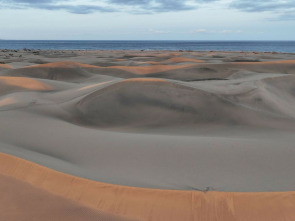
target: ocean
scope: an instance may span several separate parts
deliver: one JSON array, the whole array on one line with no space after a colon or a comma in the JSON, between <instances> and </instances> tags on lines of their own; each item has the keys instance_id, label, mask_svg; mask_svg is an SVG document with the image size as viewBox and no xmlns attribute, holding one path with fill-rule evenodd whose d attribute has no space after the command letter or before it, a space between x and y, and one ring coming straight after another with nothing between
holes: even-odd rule
<instances>
[{"instance_id":1,"label":"ocean","mask_svg":"<svg viewBox=\"0 0 295 221\"><path fill-rule=\"evenodd\" d=\"M195 51L247 51L270 52L278 52L295 53L295 41L73 41L67 40L69 41L29 40L0 40L0 49L21 49L28 48L26 49L57 50L169 50L176 51L181 50L186 51L190 50Z\"/></svg>"}]
</instances>

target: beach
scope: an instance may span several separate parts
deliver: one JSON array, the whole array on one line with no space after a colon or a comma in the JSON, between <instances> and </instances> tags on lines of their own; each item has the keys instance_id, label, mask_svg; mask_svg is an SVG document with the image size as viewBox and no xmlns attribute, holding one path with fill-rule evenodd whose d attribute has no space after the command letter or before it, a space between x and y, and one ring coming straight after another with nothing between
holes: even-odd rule
<instances>
[{"instance_id":1,"label":"beach","mask_svg":"<svg viewBox=\"0 0 295 221\"><path fill-rule=\"evenodd\" d=\"M67 50L26 50L0 50L0 192L0 212L3 220L175 220L229 221L233 220L260 221L295 220L295 179L294 175L295 161L295 54L289 53L265 52L180 51Z\"/></svg>"}]
</instances>

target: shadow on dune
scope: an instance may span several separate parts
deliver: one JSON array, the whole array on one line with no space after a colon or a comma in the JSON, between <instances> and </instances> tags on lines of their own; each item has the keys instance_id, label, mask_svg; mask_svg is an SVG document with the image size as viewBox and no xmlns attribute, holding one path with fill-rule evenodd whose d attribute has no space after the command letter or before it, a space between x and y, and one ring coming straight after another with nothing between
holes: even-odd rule
<instances>
[{"instance_id":1,"label":"shadow on dune","mask_svg":"<svg viewBox=\"0 0 295 221\"><path fill-rule=\"evenodd\" d=\"M294 126L294 122L282 115L276 115L264 110L255 108L256 98L248 99L248 105L243 105L243 102L237 99L230 99L226 96L210 93L205 91L164 80L150 79L140 79L126 80L112 85L92 93L82 99L73 107L75 119L81 124L98 127L107 128L119 127L140 128L176 127L180 126L191 127L201 127L207 125L219 125L227 127L236 126L264 127L269 128L288 128ZM243 95L237 95L242 100Z\"/></svg>"}]
</instances>

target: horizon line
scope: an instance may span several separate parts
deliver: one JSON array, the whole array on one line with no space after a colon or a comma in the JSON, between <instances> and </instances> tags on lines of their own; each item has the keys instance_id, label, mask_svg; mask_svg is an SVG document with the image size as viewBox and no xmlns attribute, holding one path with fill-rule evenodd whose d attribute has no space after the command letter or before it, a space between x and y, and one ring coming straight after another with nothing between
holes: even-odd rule
<instances>
[{"instance_id":1,"label":"horizon line","mask_svg":"<svg viewBox=\"0 0 295 221\"><path fill-rule=\"evenodd\" d=\"M139 40L138 39L132 40L117 40L119 39L113 40L109 40L104 39L100 40L92 40L82 39L78 40L64 39L53 39L55 40L49 39L0 39L0 41L295 41L295 39L291 40L292 39L288 40L284 39L285 40L268 40L270 39L260 40L256 39L256 40L251 39L251 40L244 39L236 40L238 39L232 40L214 40L210 39L206 40L198 40L194 39L188 40L180 39L182 40L163 39L165 40L161 39L154 40L156 39L149 40L145 39Z\"/></svg>"}]
</instances>

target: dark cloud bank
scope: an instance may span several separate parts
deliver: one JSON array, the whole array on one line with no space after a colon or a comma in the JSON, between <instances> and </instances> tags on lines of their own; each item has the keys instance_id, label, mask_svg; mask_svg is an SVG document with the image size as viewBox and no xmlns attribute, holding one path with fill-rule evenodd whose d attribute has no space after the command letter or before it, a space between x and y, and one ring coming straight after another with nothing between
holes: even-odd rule
<instances>
[{"instance_id":1,"label":"dark cloud bank","mask_svg":"<svg viewBox=\"0 0 295 221\"><path fill-rule=\"evenodd\" d=\"M172 0L111 0L97 0L92 2L101 3L106 3L106 6L86 5L75 5L67 4L70 0L0 0L0 4L1 3L8 7L23 8L36 8L50 10L64 10L68 11L72 13L82 14L86 14L98 11L99 12L110 12L123 11L122 6L128 6L132 7L130 13L148 13L163 12L176 11L191 10L196 8L196 6L189 5L188 2L199 3L207 3L215 1L219 1L217 0Z\"/></svg>"}]
</instances>

